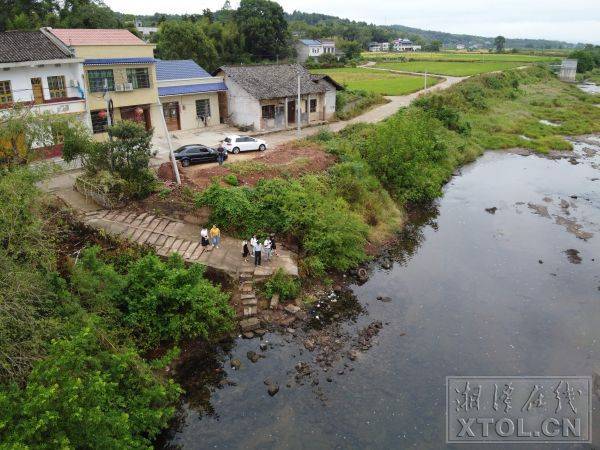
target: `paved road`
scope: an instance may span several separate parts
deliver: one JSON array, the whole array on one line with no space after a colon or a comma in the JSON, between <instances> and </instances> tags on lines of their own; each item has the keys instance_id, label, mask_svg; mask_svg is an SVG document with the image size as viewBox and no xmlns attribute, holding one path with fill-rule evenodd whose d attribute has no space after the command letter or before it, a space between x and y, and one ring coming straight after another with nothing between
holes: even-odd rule
<instances>
[{"instance_id":1,"label":"paved road","mask_svg":"<svg viewBox=\"0 0 600 450\"><path fill-rule=\"evenodd\" d=\"M305 128L301 130L301 137L305 137L315 135L321 130L329 130L333 132L337 132L349 125L362 122L365 123L374 123L382 121L396 113L399 109L410 105L410 103L421 95L429 92L443 90L467 78L468 77L435 76L444 80L429 88L418 91L413 93L400 96L385 96L390 102L375 107L356 117L345 121L339 121L324 125ZM293 141L297 139L297 132L294 130L285 130L287 131L273 132L260 137L267 141L270 147L268 151L277 150L277 146ZM257 152L246 152L234 156L236 161L254 159L261 153ZM199 165L194 166L194 171L200 170L216 166L216 163ZM369 67L364 70L379 70L402 74L409 73L400 71ZM166 155L161 155L161 160L166 161Z\"/></svg>"}]
</instances>

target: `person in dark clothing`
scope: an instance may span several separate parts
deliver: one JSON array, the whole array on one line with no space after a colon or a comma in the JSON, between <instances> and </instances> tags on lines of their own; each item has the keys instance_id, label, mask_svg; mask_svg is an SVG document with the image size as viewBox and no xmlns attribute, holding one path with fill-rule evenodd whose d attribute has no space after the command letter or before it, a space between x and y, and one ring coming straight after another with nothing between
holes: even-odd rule
<instances>
[{"instance_id":1,"label":"person in dark clothing","mask_svg":"<svg viewBox=\"0 0 600 450\"><path fill-rule=\"evenodd\" d=\"M255 266L257 266L261 265L261 255L263 247L259 240L258 240L254 246Z\"/></svg>"},{"instance_id":2,"label":"person in dark clothing","mask_svg":"<svg viewBox=\"0 0 600 450\"><path fill-rule=\"evenodd\" d=\"M249 253L250 253L249 250L248 243L245 239L243 242L243 251L242 255L245 261L247 262Z\"/></svg>"},{"instance_id":3,"label":"person in dark clothing","mask_svg":"<svg viewBox=\"0 0 600 450\"><path fill-rule=\"evenodd\" d=\"M273 255L278 256L276 244L275 237L276 236L272 235L270 236L271 246L271 250Z\"/></svg>"},{"instance_id":4,"label":"person in dark clothing","mask_svg":"<svg viewBox=\"0 0 600 450\"><path fill-rule=\"evenodd\" d=\"M217 160L219 165L223 165L224 160L226 151L223 146L219 146L217 150Z\"/></svg>"}]
</instances>

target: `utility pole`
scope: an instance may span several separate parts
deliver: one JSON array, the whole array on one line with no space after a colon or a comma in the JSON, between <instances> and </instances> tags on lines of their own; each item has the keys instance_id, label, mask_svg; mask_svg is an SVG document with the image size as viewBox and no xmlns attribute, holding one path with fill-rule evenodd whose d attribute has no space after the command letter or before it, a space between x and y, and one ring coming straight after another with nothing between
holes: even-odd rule
<instances>
[{"instance_id":1,"label":"utility pole","mask_svg":"<svg viewBox=\"0 0 600 450\"><path fill-rule=\"evenodd\" d=\"M110 96L108 86L108 79L104 77L104 96L106 103L107 124L109 128L112 124L112 119L110 113Z\"/></svg>"},{"instance_id":2,"label":"utility pole","mask_svg":"<svg viewBox=\"0 0 600 450\"><path fill-rule=\"evenodd\" d=\"M173 171L178 185L181 185L181 180L177 164L175 158L173 150L171 138L169 132L164 115L164 111L161 103L159 98L158 103L159 113L164 130L166 136L169 149L170 160L172 165Z\"/></svg>"},{"instance_id":3,"label":"utility pole","mask_svg":"<svg viewBox=\"0 0 600 450\"><path fill-rule=\"evenodd\" d=\"M297 138L300 139L301 137L301 110L300 106L301 98L301 81L300 70L298 73L298 82L297 103Z\"/></svg>"}]
</instances>

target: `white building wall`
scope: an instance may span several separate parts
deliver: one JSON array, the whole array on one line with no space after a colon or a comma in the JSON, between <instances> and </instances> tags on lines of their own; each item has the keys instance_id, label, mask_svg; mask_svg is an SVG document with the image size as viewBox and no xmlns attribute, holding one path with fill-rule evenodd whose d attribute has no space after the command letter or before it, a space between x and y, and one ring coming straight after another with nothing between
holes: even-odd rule
<instances>
[{"instance_id":1,"label":"white building wall","mask_svg":"<svg viewBox=\"0 0 600 450\"><path fill-rule=\"evenodd\" d=\"M261 126L260 120L262 113L260 102L227 76L225 76L225 83L228 90L227 94L228 102L228 111L231 124L238 126L253 126L255 130L260 130Z\"/></svg>"},{"instance_id":2,"label":"white building wall","mask_svg":"<svg viewBox=\"0 0 600 450\"><path fill-rule=\"evenodd\" d=\"M66 84L68 97L83 97L83 69L81 63L49 64L41 66L22 66L0 69L0 81L10 80L11 88L14 102L29 102L33 101L33 91L31 81L32 78L41 78L45 100L50 100L50 94L48 88L47 76L64 76ZM76 87L81 86L81 91Z\"/></svg>"},{"instance_id":3,"label":"white building wall","mask_svg":"<svg viewBox=\"0 0 600 450\"><path fill-rule=\"evenodd\" d=\"M324 99L325 97L325 120L329 120L335 115L336 109L336 90L334 89L330 90L328 89L325 94Z\"/></svg>"}]
</instances>

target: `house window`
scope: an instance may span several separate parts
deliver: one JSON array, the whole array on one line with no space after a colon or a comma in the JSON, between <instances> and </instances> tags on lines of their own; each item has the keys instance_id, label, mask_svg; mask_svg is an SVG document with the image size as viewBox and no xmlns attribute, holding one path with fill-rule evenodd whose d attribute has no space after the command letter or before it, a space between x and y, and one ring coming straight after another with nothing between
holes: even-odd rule
<instances>
[{"instance_id":1,"label":"house window","mask_svg":"<svg viewBox=\"0 0 600 450\"><path fill-rule=\"evenodd\" d=\"M198 118L209 117L211 116L210 105L210 100L208 99L199 99L201 100L196 100L196 114Z\"/></svg>"},{"instance_id":2,"label":"house window","mask_svg":"<svg viewBox=\"0 0 600 450\"><path fill-rule=\"evenodd\" d=\"M65 78L64 76L49 76L47 78L49 91L51 99L66 98L67 96Z\"/></svg>"},{"instance_id":3,"label":"house window","mask_svg":"<svg viewBox=\"0 0 600 450\"><path fill-rule=\"evenodd\" d=\"M93 133L101 133L105 132L108 125L108 119L106 114L106 110L96 110L91 112L91 118Z\"/></svg>"},{"instance_id":4,"label":"house window","mask_svg":"<svg viewBox=\"0 0 600 450\"><path fill-rule=\"evenodd\" d=\"M274 119L275 117L275 105L265 105L263 106L262 107L262 118L265 119Z\"/></svg>"},{"instance_id":5,"label":"house window","mask_svg":"<svg viewBox=\"0 0 600 450\"><path fill-rule=\"evenodd\" d=\"M317 99L310 99L310 112L312 113L316 112L317 108Z\"/></svg>"},{"instance_id":6,"label":"house window","mask_svg":"<svg viewBox=\"0 0 600 450\"><path fill-rule=\"evenodd\" d=\"M104 92L105 80L106 80L108 87L108 91L114 91L114 74L112 68L107 70L91 70L87 72L90 92Z\"/></svg>"},{"instance_id":7,"label":"house window","mask_svg":"<svg viewBox=\"0 0 600 450\"><path fill-rule=\"evenodd\" d=\"M128 82L132 84L134 89L143 88L149 88L150 86L149 74L147 68L126 68L127 78Z\"/></svg>"},{"instance_id":8,"label":"house window","mask_svg":"<svg viewBox=\"0 0 600 450\"><path fill-rule=\"evenodd\" d=\"M0 81L0 104L12 103L13 102L13 98L12 94L10 81L6 80L8 81Z\"/></svg>"}]
</instances>

